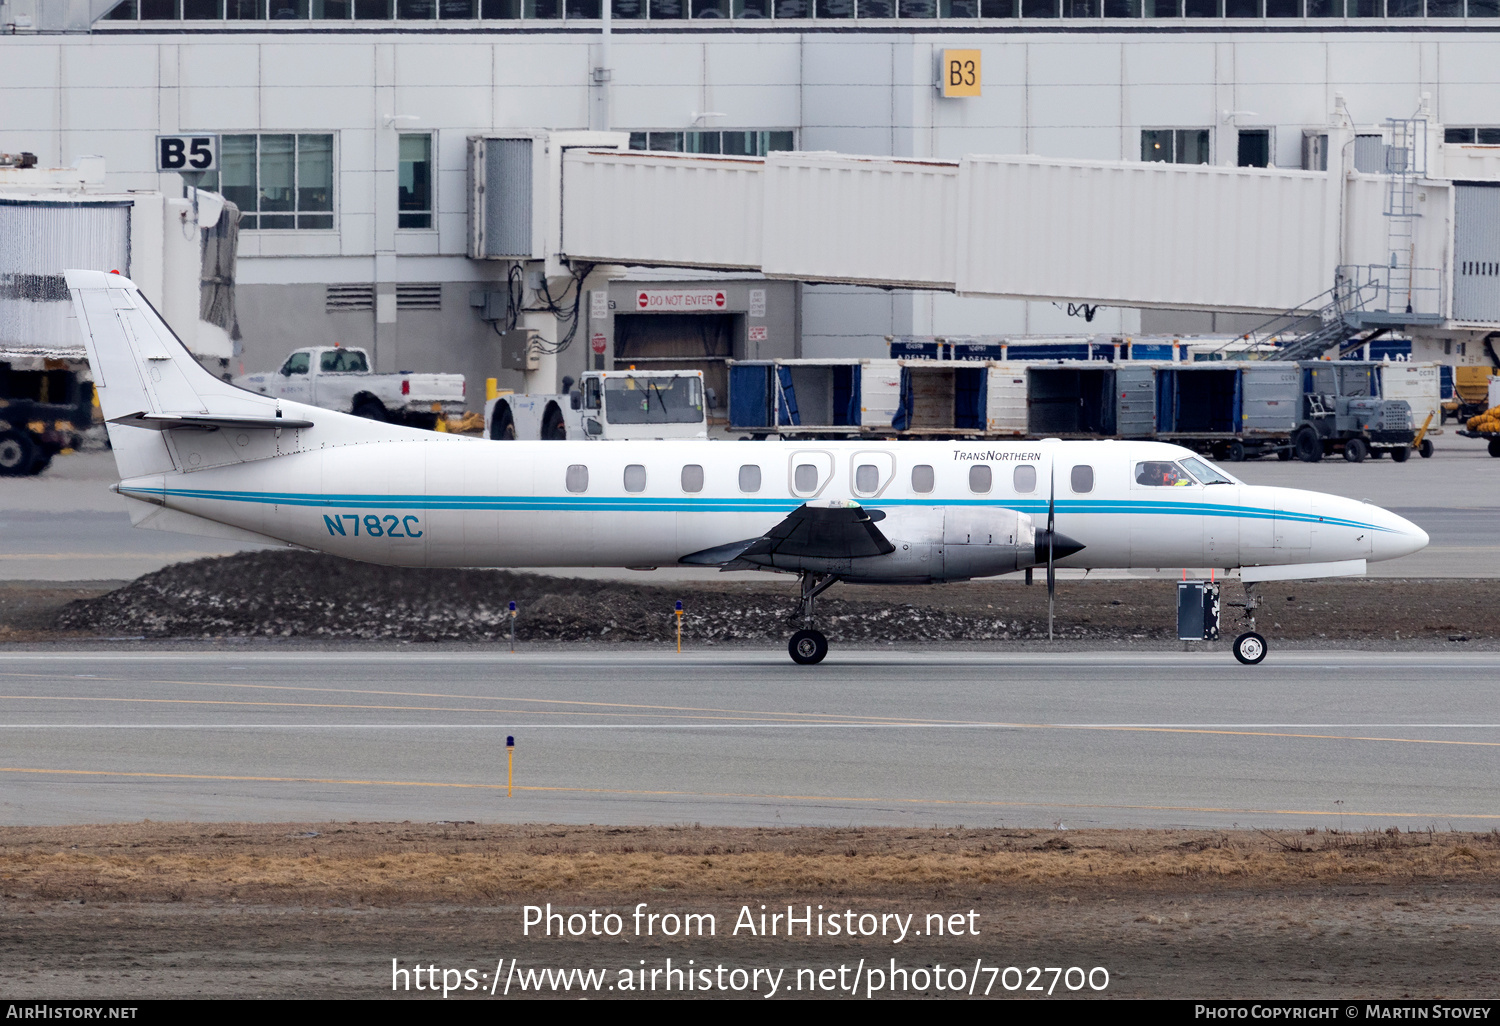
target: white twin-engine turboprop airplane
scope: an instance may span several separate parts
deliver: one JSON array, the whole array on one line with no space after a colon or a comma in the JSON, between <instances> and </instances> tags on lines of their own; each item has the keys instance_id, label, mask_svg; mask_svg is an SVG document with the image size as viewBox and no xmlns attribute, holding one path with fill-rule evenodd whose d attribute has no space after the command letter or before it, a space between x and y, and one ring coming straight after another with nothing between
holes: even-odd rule
<instances>
[{"instance_id":1,"label":"white twin-engine turboprop airplane","mask_svg":"<svg viewBox=\"0 0 1500 1026\"><path fill-rule=\"evenodd\" d=\"M1428 536L1411 522L1367 503L1307 491L1244 485L1185 448L1153 442L1108 441L985 443L862 440L853 442L595 441L584 443L489 441L399 427L247 392L214 377L194 360L132 282L116 274L70 270L67 275L133 523L137 526L241 540L290 544L374 563L432 567L660 566L678 564L797 573L802 583L790 653L798 663L817 663L828 648L814 624L814 598L835 581L903 584L955 581L1045 566L1051 590L1054 568L1241 568L1253 617L1253 582L1363 573L1366 561L1395 558L1424 548ZM1252 621L1233 649L1241 662L1258 663L1267 650Z\"/></svg>"}]
</instances>

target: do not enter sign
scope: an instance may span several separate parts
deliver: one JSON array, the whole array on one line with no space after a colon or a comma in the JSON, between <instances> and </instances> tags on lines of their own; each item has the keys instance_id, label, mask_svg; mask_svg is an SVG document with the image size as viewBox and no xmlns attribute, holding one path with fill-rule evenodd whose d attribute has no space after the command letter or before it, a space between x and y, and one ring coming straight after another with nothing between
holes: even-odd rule
<instances>
[{"instance_id":1,"label":"do not enter sign","mask_svg":"<svg viewBox=\"0 0 1500 1026\"><path fill-rule=\"evenodd\" d=\"M638 290L636 298L637 310L662 312L723 310L727 308L727 297L724 291L704 290Z\"/></svg>"}]
</instances>

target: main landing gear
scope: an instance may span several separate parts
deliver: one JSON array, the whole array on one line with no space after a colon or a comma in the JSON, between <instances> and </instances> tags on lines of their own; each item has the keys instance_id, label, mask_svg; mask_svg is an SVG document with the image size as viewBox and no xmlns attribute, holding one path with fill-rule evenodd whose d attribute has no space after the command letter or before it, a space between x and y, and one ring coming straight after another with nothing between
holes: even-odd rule
<instances>
[{"instance_id":1,"label":"main landing gear","mask_svg":"<svg viewBox=\"0 0 1500 1026\"><path fill-rule=\"evenodd\" d=\"M816 597L839 580L834 574L821 574L805 571L800 574L801 591L797 608L789 619L794 623L800 622L804 626L790 637L788 647L789 653L793 661L801 665L812 665L821 662L827 654L828 643L825 635L814 628L814 605Z\"/></svg>"},{"instance_id":2,"label":"main landing gear","mask_svg":"<svg viewBox=\"0 0 1500 1026\"><path fill-rule=\"evenodd\" d=\"M1259 604L1253 581L1244 583L1245 596L1244 609L1249 630L1239 635L1233 642L1232 649L1235 658L1241 663L1247 665L1256 665L1264 659L1269 647L1264 637L1255 631L1256 624L1255 611Z\"/></svg>"}]
</instances>

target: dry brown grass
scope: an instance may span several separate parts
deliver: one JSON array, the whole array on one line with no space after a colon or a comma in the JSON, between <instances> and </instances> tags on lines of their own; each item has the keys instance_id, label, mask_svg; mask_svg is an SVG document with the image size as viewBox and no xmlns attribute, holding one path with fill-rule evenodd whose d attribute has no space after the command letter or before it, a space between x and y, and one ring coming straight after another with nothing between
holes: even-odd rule
<instances>
[{"instance_id":1,"label":"dry brown grass","mask_svg":"<svg viewBox=\"0 0 1500 1026\"><path fill-rule=\"evenodd\" d=\"M1500 878L1500 833L1304 833L1247 831L1043 831L991 830L630 828L448 824L149 824L0 830L0 891L5 897L130 901L219 900L280 903L506 902L609 894L744 897L755 893L901 895L1007 890L1029 892L1106 886L1131 889L1240 886Z\"/></svg>"}]
</instances>

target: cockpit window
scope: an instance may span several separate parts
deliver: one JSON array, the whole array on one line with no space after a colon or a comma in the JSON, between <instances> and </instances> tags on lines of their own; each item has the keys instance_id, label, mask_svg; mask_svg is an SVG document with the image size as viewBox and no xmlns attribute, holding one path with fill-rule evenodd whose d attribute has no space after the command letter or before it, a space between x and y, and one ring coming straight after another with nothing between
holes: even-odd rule
<instances>
[{"instance_id":1,"label":"cockpit window","mask_svg":"<svg viewBox=\"0 0 1500 1026\"><path fill-rule=\"evenodd\" d=\"M1189 458L1181 461L1181 465L1189 471L1202 483L1206 485L1235 483L1232 479L1206 461L1195 458Z\"/></svg>"},{"instance_id":2,"label":"cockpit window","mask_svg":"<svg viewBox=\"0 0 1500 1026\"><path fill-rule=\"evenodd\" d=\"M1135 481L1140 485L1169 487L1180 486L1189 486L1195 483L1192 477L1174 462L1164 461L1145 461L1137 463Z\"/></svg>"}]
</instances>

